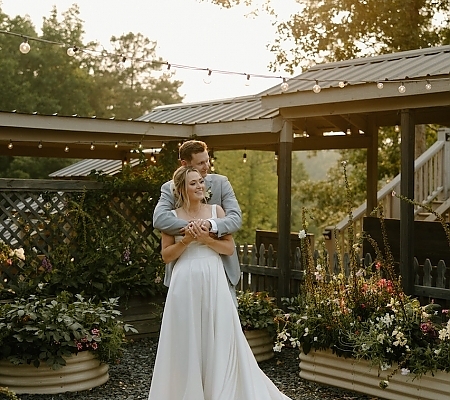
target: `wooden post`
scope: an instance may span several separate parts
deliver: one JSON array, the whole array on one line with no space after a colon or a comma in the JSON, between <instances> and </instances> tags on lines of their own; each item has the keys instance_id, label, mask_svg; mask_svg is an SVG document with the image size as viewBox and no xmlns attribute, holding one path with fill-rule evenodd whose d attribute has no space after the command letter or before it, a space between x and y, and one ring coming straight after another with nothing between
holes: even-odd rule
<instances>
[{"instance_id":1,"label":"wooden post","mask_svg":"<svg viewBox=\"0 0 450 400\"><path fill-rule=\"evenodd\" d=\"M378 171L378 128L371 117L369 121L368 133L372 139L370 145L367 150L367 200L366 215L369 216L373 210L373 209L377 207L377 199Z\"/></svg>"},{"instance_id":2,"label":"wooden post","mask_svg":"<svg viewBox=\"0 0 450 400\"><path fill-rule=\"evenodd\" d=\"M283 127L280 133L280 138L278 156L278 263L279 273L277 298L279 302L281 298L289 296L290 288L289 282L290 278L290 232L291 210L291 185L292 163L292 148L293 142L292 123L289 121L284 121Z\"/></svg>"},{"instance_id":3,"label":"wooden post","mask_svg":"<svg viewBox=\"0 0 450 400\"><path fill-rule=\"evenodd\" d=\"M406 201L400 201L400 271L403 289L407 295L412 295L414 291L414 206ZM400 187L401 195L409 199L414 199L414 167L415 135L415 124L413 110L405 109L401 111L401 178Z\"/></svg>"}]
</instances>

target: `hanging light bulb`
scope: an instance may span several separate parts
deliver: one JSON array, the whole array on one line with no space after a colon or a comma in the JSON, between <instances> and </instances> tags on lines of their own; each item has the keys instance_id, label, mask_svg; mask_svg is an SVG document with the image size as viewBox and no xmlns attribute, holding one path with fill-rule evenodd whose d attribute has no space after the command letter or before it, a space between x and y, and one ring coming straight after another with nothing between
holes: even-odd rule
<instances>
[{"instance_id":1,"label":"hanging light bulb","mask_svg":"<svg viewBox=\"0 0 450 400\"><path fill-rule=\"evenodd\" d=\"M346 82L344 81L340 81L338 85L340 88L344 88L346 86Z\"/></svg>"},{"instance_id":2,"label":"hanging light bulb","mask_svg":"<svg viewBox=\"0 0 450 400\"><path fill-rule=\"evenodd\" d=\"M90 149L90 150L94 150L95 148L95 144L94 146L93 142L91 142Z\"/></svg>"},{"instance_id":3,"label":"hanging light bulb","mask_svg":"<svg viewBox=\"0 0 450 400\"><path fill-rule=\"evenodd\" d=\"M398 92L402 94L406 92L406 88L403 83L403 81L400 86L398 88Z\"/></svg>"},{"instance_id":4,"label":"hanging light bulb","mask_svg":"<svg viewBox=\"0 0 450 400\"><path fill-rule=\"evenodd\" d=\"M347 128L346 133L347 135L351 135L351 128Z\"/></svg>"},{"instance_id":5,"label":"hanging light bulb","mask_svg":"<svg viewBox=\"0 0 450 400\"><path fill-rule=\"evenodd\" d=\"M118 147L118 142L115 142L114 147L116 150Z\"/></svg>"},{"instance_id":6,"label":"hanging light bulb","mask_svg":"<svg viewBox=\"0 0 450 400\"><path fill-rule=\"evenodd\" d=\"M277 160L278 160L278 152L276 151L274 155L274 159Z\"/></svg>"},{"instance_id":7,"label":"hanging light bulb","mask_svg":"<svg viewBox=\"0 0 450 400\"><path fill-rule=\"evenodd\" d=\"M312 89L315 94L320 93L321 89L320 84L319 86L318 80L314 81L316 82Z\"/></svg>"},{"instance_id":8,"label":"hanging light bulb","mask_svg":"<svg viewBox=\"0 0 450 400\"><path fill-rule=\"evenodd\" d=\"M69 151L69 147L67 144L64 149L64 150L67 154Z\"/></svg>"},{"instance_id":9,"label":"hanging light bulb","mask_svg":"<svg viewBox=\"0 0 450 400\"><path fill-rule=\"evenodd\" d=\"M31 48L28 42L28 38L26 38L23 40L25 41L20 44L19 49L22 54L28 54Z\"/></svg>"},{"instance_id":10,"label":"hanging light bulb","mask_svg":"<svg viewBox=\"0 0 450 400\"><path fill-rule=\"evenodd\" d=\"M76 53L78 50L79 49L75 46L71 47L69 47L66 52L68 56L73 57Z\"/></svg>"},{"instance_id":11,"label":"hanging light bulb","mask_svg":"<svg viewBox=\"0 0 450 400\"><path fill-rule=\"evenodd\" d=\"M157 162L156 161L155 156L153 151L153 149L150 157L150 161L153 163Z\"/></svg>"},{"instance_id":12,"label":"hanging light bulb","mask_svg":"<svg viewBox=\"0 0 450 400\"><path fill-rule=\"evenodd\" d=\"M141 149L143 148L142 142L139 142L139 144L138 148Z\"/></svg>"},{"instance_id":13,"label":"hanging light bulb","mask_svg":"<svg viewBox=\"0 0 450 400\"><path fill-rule=\"evenodd\" d=\"M426 90L431 90L432 86L429 80L427 80L427 82L425 86Z\"/></svg>"},{"instance_id":14,"label":"hanging light bulb","mask_svg":"<svg viewBox=\"0 0 450 400\"><path fill-rule=\"evenodd\" d=\"M210 84L211 82L211 80L212 70L208 69L208 73L207 77L203 79L203 82L206 84Z\"/></svg>"},{"instance_id":15,"label":"hanging light bulb","mask_svg":"<svg viewBox=\"0 0 450 400\"><path fill-rule=\"evenodd\" d=\"M280 86L282 92L286 92L289 88L289 84L286 82L286 78L283 78L283 81L281 85Z\"/></svg>"},{"instance_id":16,"label":"hanging light bulb","mask_svg":"<svg viewBox=\"0 0 450 400\"><path fill-rule=\"evenodd\" d=\"M400 127L397 123L394 128L394 130L397 134L400 130Z\"/></svg>"},{"instance_id":17,"label":"hanging light bulb","mask_svg":"<svg viewBox=\"0 0 450 400\"><path fill-rule=\"evenodd\" d=\"M245 86L250 86L250 74L247 74L246 77Z\"/></svg>"},{"instance_id":18,"label":"hanging light bulb","mask_svg":"<svg viewBox=\"0 0 450 400\"><path fill-rule=\"evenodd\" d=\"M38 149L41 149L43 146L41 141L39 141L38 146L37 145Z\"/></svg>"},{"instance_id":19,"label":"hanging light bulb","mask_svg":"<svg viewBox=\"0 0 450 400\"><path fill-rule=\"evenodd\" d=\"M8 147L9 150L13 149L13 144L11 140L10 141L7 147Z\"/></svg>"},{"instance_id":20,"label":"hanging light bulb","mask_svg":"<svg viewBox=\"0 0 450 400\"><path fill-rule=\"evenodd\" d=\"M122 56L120 61L118 62L117 67L120 70L124 70L126 67L125 63L126 61L126 57L124 56Z\"/></svg>"},{"instance_id":21,"label":"hanging light bulb","mask_svg":"<svg viewBox=\"0 0 450 400\"><path fill-rule=\"evenodd\" d=\"M122 160L123 166L126 166L128 163L128 161L126 157Z\"/></svg>"},{"instance_id":22,"label":"hanging light bulb","mask_svg":"<svg viewBox=\"0 0 450 400\"><path fill-rule=\"evenodd\" d=\"M244 150L243 157L243 163L246 163L247 161L247 157L246 150Z\"/></svg>"},{"instance_id":23,"label":"hanging light bulb","mask_svg":"<svg viewBox=\"0 0 450 400\"><path fill-rule=\"evenodd\" d=\"M381 90L381 88L382 90L384 86L383 82L378 82L377 84L377 88Z\"/></svg>"}]
</instances>

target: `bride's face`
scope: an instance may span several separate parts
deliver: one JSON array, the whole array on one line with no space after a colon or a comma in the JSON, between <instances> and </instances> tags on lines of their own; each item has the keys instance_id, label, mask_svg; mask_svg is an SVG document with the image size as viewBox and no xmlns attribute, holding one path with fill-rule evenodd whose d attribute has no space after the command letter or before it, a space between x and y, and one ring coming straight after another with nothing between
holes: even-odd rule
<instances>
[{"instance_id":1,"label":"bride's face","mask_svg":"<svg viewBox=\"0 0 450 400\"><path fill-rule=\"evenodd\" d=\"M205 186L203 177L196 171L192 171L187 174L187 192L190 202L202 200L204 198Z\"/></svg>"}]
</instances>

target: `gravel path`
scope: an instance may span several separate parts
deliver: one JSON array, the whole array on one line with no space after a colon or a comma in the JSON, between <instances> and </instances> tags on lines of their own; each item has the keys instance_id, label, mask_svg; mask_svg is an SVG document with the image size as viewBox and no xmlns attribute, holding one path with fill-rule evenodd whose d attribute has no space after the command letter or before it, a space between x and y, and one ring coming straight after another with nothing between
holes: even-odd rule
<instances>
[{"instance_id":1,"label":"gravel path","mask_svg":"<svg viewBox=\"0 0 450 400\"><path fill-rule=\"evenodd\" d=\"M155 339L142 339L128 344L125 349L124 355L120 363L110 367L110 379L106 384L88 391L51 395L19 395L20 400L64 400L68 399L87 400L130 400L147 399L149 390L157 343ZM280 390L293 400L369 400L370 398L366 396L308 382L299 377L298 356L298 351L294 349L283 349L282 353L277 353L273 359L259 363L261 368Z\"/></svg>"}]
</instances>

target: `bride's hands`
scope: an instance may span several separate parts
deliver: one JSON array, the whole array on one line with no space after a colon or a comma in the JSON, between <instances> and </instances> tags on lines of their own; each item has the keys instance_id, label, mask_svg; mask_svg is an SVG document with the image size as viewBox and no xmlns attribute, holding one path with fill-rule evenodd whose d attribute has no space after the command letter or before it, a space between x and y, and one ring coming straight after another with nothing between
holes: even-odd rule
<instances>
[{"instance_id":1,"label":"bride's hands","mask_svg":"<svg viewBox=\"0 0 450 400\"><path fill-rule=\"evenodd\" d=\"M191 236L194 240L196 240L200 242L205 242L209 236L209 231L206 226L204 226L203 220L195 220L197 221L192 221L188 224L186 233Z\"/></svg>"}]
</instances>

